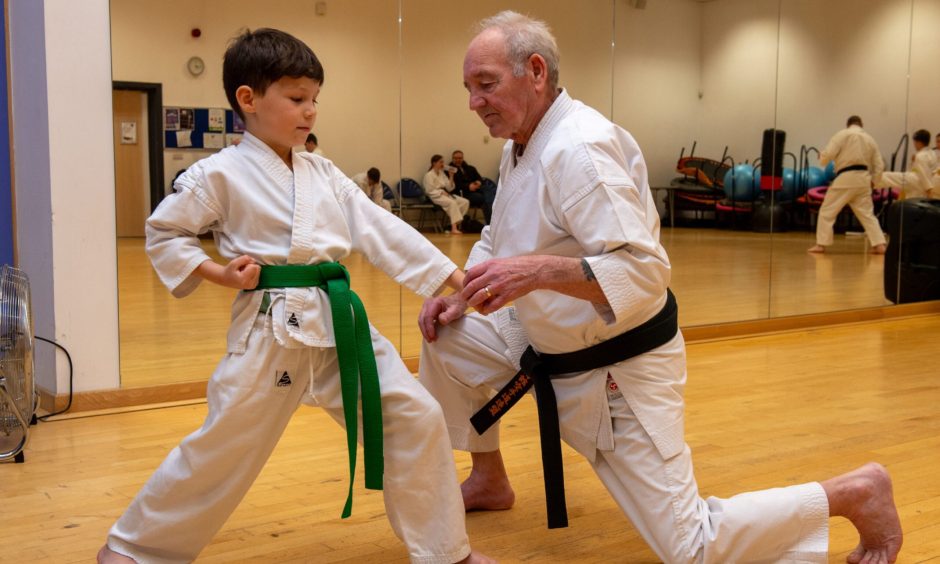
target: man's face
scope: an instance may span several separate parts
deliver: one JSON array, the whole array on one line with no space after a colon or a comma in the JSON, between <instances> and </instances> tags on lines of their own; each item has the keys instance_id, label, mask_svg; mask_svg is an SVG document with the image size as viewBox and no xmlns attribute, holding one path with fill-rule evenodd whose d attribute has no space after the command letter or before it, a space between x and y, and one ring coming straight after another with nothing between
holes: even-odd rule
<instances>
[{"instance_id":1,"label":"man's face","mask_svg":"<svg viewBox=\"0 0 940 564\"><path fill-rule=\"evenodd\" d=\"M512 67L508 59L504 38L497 30L487 30L478 35L470 44L464 62L464 82L469 94L469 108L477 113L494 137L513 139L524 143L534 128L534 116L530 115L536 93L531 71L520 77L513 76Z\"/></svg>"},{"instance_id":2,"label":"man's face","mask_svg":"<svg viewBox=\"0 0 940 564\"><path fill-rule=\"evenodd\" d=\"M461 152L457 152L452 155L452 160L454 164L456 167L460 167L463 165L464 159L463 155Z\"/></svg>"}]
</instances>

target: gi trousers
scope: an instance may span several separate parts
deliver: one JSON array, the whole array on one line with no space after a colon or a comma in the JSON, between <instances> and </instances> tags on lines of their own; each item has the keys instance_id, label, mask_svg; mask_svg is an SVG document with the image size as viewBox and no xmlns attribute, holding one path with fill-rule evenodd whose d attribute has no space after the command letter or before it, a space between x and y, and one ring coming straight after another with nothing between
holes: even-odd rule
<instances>
[{"instance_id":1,"label":"gi trousers","mask_svg":"<svg viewBox=\"0 0 940 564\"><path fill-rule=\"evenodd\" d=\"M284 348L277 343L264 315L257 316L245 354L227 354L210 379L207 391L208 415L202 427L182 440L169 454L109 532L108 547L141 563L191 562L210 541L242 499L268 459L292 415L301 403L323 407L342 427L344 423L337 355L334 348ZM370 326L381 387L384 448L384 501L390 525L407 547L412 563L453 563L466 557L471 552L465 529L465 513L452 453L440 406L410 374L391 343ZM347 457L345 443L336 444L336 457ZM361 490L361 457L356 488ZM337 519L344 500L336 499Z\"/></svg>"},{"instance_id":2,"label":"gi trousers","mask_svg":"<svg viewBox=\"0 0 940 564\"><path fill-rule=\"evenodd\" d=\"M658 398L669 398L685 375L684 341L679 333L671 342L658 349L610 367L609 372L625 395L607 398L613 433L613 449L595 451L591 465L618 505L657 555L666 563L693 562L827 562L828 540L828 501L821 484L813 483L740 494L728 499L700 498L693 472L690 448L682 442L671 456L664 457L630 403L638 402L655 412ZM468 421L518 370L518 345L508 343L494 315L469 314L459 321L440 329L437 342L423 345L419 379L441 403L455 449L486 453L499 448L498 424L479 436ZM579 407L578 401L566 401L559 393L559 416L564 437L566 423L575 425L579 418L563 410ZM643 390L636 395L625 396L638 389ZM649 354L656 359L643 360Z\"/></svg>"},{"instance_id":3,"label":"gi trousers","mask_svg":"<svg viewBox=\"0 0 940 564\"><path fill-rule=\"evenodd\" d=\"M863 186L849 187L838 187L830 186L826 193L818 213L816 237L817 244L825 247L833 244L833 226L837 217L843 208L848 205L861 223L871 246L877 246L886 242L883 232L874 214L872 197L870 188L867 184Z\"/></svg>"}]
</instances>

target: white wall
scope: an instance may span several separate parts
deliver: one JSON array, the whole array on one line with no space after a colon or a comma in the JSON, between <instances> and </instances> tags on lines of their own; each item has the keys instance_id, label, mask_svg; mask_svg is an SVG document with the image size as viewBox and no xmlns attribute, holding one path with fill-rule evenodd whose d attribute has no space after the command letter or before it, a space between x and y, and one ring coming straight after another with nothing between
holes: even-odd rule
<instances>
[{"instance_id":1,"label":"white wall","mask_svg":"<svg viewBox=\"0 0 940 564\"><path fill-rule=\"evenodd\" d=\"M940 3L936 0L914 0L913 12L910 92L907 131L911 132L923 128L929 130L935 139L940 129Z\"/></svg>"},{"instance_id":2,"label":"white wall","mask_svg":"<svg viewBox=\"0 0 940 564\"><path fill-rule=\"evenodd\" d=\"M865 129L874 137L887 161L906 128L908 59L911 34L911 0L854 0L850 2L820 2L813 0L782 0L777 126L787 131L787 150L797 152L802 143L822 149L834 132L844 127L847 117L856 113L863 118ZM937 77L940 73L936 58L931 61L918 62L914 76ZM939 18L935 18L931 30L935 38Z\"/></svg>"},{"instance_id":3,"label":"white wall","mask_svg":"<svg viewBox=\"0 0 940 564\"><path fill-rule=\"evenodd\" d=\"M701 137L699 90L701 86L700 57L703 6L687 0L652 0L642 10L630 8L625 1L617 3L613 120L635 136L645 156L651 186L667 186L676 175L675 166L682 146L688 152L693 141Z\"/></svg>"},{"instance_id":4,"label":"white wall","mask_svg":"<svg viewBox=\"0 0 940 564\"><path fill-rule=\"evenodd\" d=\"M110 49L107 0L86 0L80 3L65 0L14 0L10 1L12 62L14 141L16 174L18 249L20 262L30 276L38 334L55 339L70 350L75 366L75 392L119 386L114 188L110 74ZM66 393L68 373L64 357L58 355L54 379L44 365L37 366L37 384L51 391ZM44 71L35 61L44 52Z\"/></svg>"}]
</instances>

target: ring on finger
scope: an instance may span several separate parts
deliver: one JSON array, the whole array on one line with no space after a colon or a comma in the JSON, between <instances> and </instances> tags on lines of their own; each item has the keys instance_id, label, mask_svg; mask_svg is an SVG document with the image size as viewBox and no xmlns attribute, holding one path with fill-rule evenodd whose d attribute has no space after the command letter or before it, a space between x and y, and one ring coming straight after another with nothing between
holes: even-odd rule
<instances>
[{"instance_id":1,"label":"ring on finger","mask_svg":"<svg viewBox=\"0 0 940 564\"><path fill-rule=\"evenodd\" d=\"M488 285L484 287L483 290L487 297L487 299L491 299L493 296L493 295Z\"/></svg>"}]
</instances>

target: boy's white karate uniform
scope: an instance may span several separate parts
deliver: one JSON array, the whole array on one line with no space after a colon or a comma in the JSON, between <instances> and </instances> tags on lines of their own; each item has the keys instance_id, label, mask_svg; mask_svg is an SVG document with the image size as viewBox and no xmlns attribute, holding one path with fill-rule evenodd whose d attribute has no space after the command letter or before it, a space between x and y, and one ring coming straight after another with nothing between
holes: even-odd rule
<instances>
[{"instance_id":1,"label":"boy's white karate uniform","mask_svg":"<svg viewBox=\"0 0 940 564\"><path fill-rule=\"evenodd\" d=\"M321 406L343 426L340 380L328 296L319 287L270 290L272 302L266 314L259 314L263 292L240 292L234 301L227 353L207 384L208 413L205 424L175 447L110 531L108 546L141 562L183 562L193 560L228 518L261 470L297 407L302 403ZM192 273L207 257L196 236L211 229L221 256L229 260L246 253L261 264L309 264L340 260L357 250L399 283L423 296L431 296L457 267L408 225L376 206L328 160L310 153L293 153L293 173L269 147L247 132L240 144L196 163L176 181L177 192L165 199L147 222L147 250L161 279L178 298L191 293L202 279ZM384 437L384 497L390 525L405 543L414 562L455 563L469 554L462 500L440 407L410 374L391 343L371 328L381 388ZM338 443L335 456L346 457L348 452ZM344 501L337 498L337 518ZM361 472L355 487L361 490Z\"/></svg>"},{"instance_id":2,"label":"boy's white karate uniform","mask_svg":"<svg viewBox=\"0 0 940 564\"><path fill-rule=\"evenodd\" d=\"M911 170L907 172L891 171L883 173L881 185L899 188L903 191L906 198L940 197L940 178L936 174L940 164L937 154L931 147L924 147L915 153Z\"/></svg>"},{"instance_id":3,"label":"boy's white karate uniform","mask_svg":"<svg viewBox=\"0 0 940 564\"><path fill-rule=\"evenodd\" d=\"M586 258L610 304L609 308L551 291L537 290L515 300L515 306L484 316L474 313L440 329L437 342L423 345L419 379L442 404L455 449L489 453L499 448L498 424L479 436L468 421L515 373L524 348L531 343L537 351L553 354L581 350L633 329L655 315L664 306L670 275L669 259L659 241L659 218L649 189L644 159L631 135L562 91L538 125L516 165L511 143L507 143L500 166L500 182L491 222L471 252L467 268L488 259L540 254ZM692 470L691 452L684 442L683 390L686 379L685 346L680 333L673 340L660 348L604 368L552 381L557 399L562 438L589 461L612 496L660 558L667 562L741 562L764 561L825 562L828 543L828 502L819 483L742 494L728 499L700 499ZM608 373L619 389L608 393Z\"/></svg>"}]
</instances>

